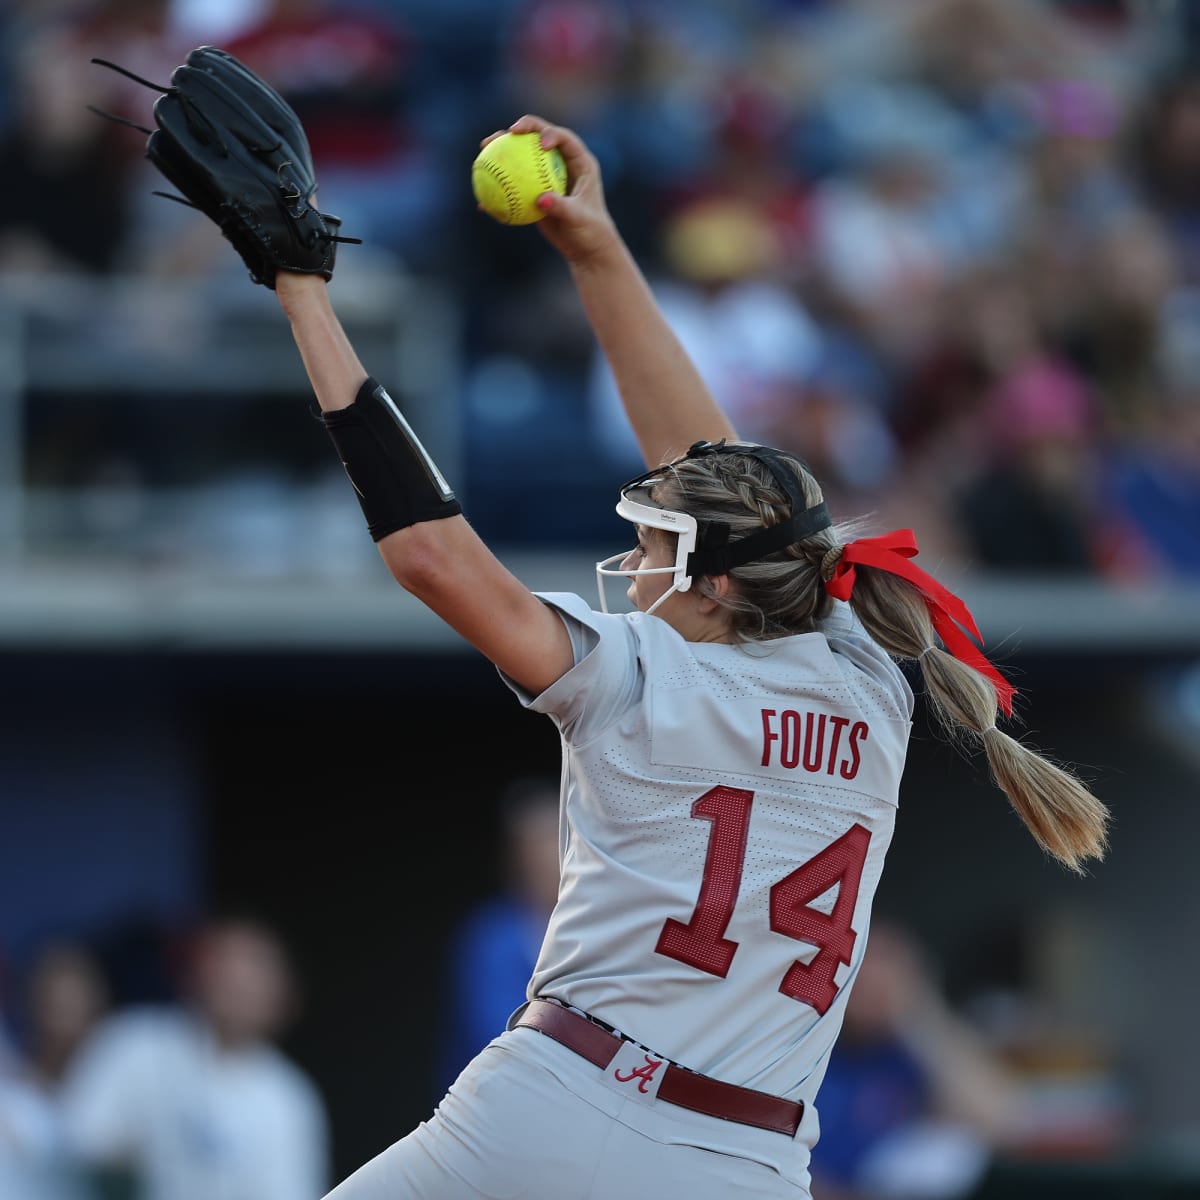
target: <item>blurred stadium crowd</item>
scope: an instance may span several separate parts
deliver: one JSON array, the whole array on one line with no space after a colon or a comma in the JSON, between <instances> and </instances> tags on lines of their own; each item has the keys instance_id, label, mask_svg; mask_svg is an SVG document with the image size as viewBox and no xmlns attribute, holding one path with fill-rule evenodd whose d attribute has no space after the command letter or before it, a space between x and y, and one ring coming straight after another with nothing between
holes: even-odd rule
<instances>
[{"instance_id":1,"label":"blurred stadium crowd","mask_svg":"<svg viewBox=\"0 0 1200 1200\"><path fill-rule=\"evenodd\" d=\"M452 296L456 327L455 411L468 516L495 544L575 546L608 537L615 486L640 466L561 262L531 229L504 229L475 211L468 171L480 138L529 110L579 130L600 158L612 209L676 328L746 436L798 450L815 468L839 517L862 510L918 532L925 557L1002 571L1068 574L1115 582L1200 580L1200 3L1131 0L4 0L0 35L0 314L81 280L124 298L130 286L181 280L180 307L144 315L151 337L187 342L214 282L249 289L240 261L205 220L152 194L164 184L144 159L142 135L90 113L89 105L146 126L155 93L88 62L103 57L158 83L200 42L220 44L263 73L293 102L309 130L325 208L365 245L341 247L334 288L369 305L381 276ZM72 1054L115 1005L88 954L52 945L22 979L1 990L0 1036L0 1172L6 1145L54 1148L61 1132L47 1114ZM133 436L111 397L44 394L23 423L23 483L32 487L152 490L229 467L188 438ZM285 504L324 480L350 517L349 539L376 565L339 470L321 443L309 454L248 417L242 428L266 480L295 452ZM53 1177L0 1185L2 1198L121 1196L119 1179L64 1177L57 1159ZM1110 1150L1124 1103L1100 1071L1083 1155ZM250 526L249 555L279 565L269 522ZM215 1163L221 1133L196 1124L193 1151ZM231 486L224 503L244 514L266 494ZM899 1106L927 1088L905 1058ZM306 1083L295 1083L305 1119L320 1123ZM97 1116L96 1145L123 1132ZM97 306L90 316L102 338L113 311ZM115 505L103 517L114 530L133 509ZM118 1112L101 1090L92 1111Z\"/></svg>"},{"instance_id":2,"label":"blurred stadium crowd","mask_svg":"<svg viewBox=\"0 0 1200 1200\"><path fill-rule=\"evenodd\" d=\"M797 449L815 465L839 511L865 510L919 530L926 550L978 566L1125 579L1200 575L1200 79L1197 7L1168 0L395 0L11 0L0 19L0 164L0 276L9 290L41 273L157 279L239 275L241 263L195 213L159 199L140 135L95 117L89 104L146 125L154 93L87 62L103 56L158 82L200 41L218 42L273 79L307 121L324 203L365 246L342 248L336 285L346 294L383 270L449 288L459 320L459 395L465 490L484 535L517 543L580 542L636 459L565 275L534 230L502 229L474 210L468 170L480 137L529 110L581 131L600 157L613 209L685 340L747 435ZM57 485L113 470L50 435L30 453L32 478ZM559 518L528 502L534 483L557 489Z\"/></svg>"}]
</instances>

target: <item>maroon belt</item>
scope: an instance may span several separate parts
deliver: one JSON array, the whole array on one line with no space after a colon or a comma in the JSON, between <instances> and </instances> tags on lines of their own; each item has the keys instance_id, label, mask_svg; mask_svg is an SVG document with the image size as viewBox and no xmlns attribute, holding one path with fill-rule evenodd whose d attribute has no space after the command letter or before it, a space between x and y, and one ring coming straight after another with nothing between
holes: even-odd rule
<instances>
[{"instance_id":1,"label":"maroon belt","mask_svg":"<svg viewBox=\"0 0 1200 1200\"><path fill-rule=\"evenodd\" d=\"M667 1062L657 1095L660 1100L714 1117L794 1136L800 1124L804 1107L802 1102L793 1102L770 1094L730 1084ZM532 1028L559 1042L601 1069L608 1068L623 1043L623 1039L582 1015L554 1002L534 999L528 1005L513 1026Z\"/></svg>"}]
</instances>

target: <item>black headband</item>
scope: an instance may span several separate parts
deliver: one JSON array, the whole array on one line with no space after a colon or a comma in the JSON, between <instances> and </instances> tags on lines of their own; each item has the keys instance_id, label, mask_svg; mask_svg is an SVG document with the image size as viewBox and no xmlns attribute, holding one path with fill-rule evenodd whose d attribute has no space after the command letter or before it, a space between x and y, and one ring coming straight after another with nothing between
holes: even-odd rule
<instances>
[{"instance_id":1,"label":"black headband","mask_svg":"<svg viewBox=\"0 0 1200 1200\"><path fill-rule=\"evenodd\" d=\"M770 447L755 445L727 445L723 439L716 443L700 441L693 444L683 457L670 464L647 472L626 484L622 491L650 480L687 459L704 457L719 453L738 453L754 458L763 463L788 498L792 515L784 520L761 529L734 542L729 542L730 526L725 522L701 522L698 529L697 549L688 556L686 568L689 577L724 574L737 566L763 558L832 525L832 519L824 502L807 508L794 473L785 460L799 461L807 469L807 464Z\"/></svg>"}]
</instances>

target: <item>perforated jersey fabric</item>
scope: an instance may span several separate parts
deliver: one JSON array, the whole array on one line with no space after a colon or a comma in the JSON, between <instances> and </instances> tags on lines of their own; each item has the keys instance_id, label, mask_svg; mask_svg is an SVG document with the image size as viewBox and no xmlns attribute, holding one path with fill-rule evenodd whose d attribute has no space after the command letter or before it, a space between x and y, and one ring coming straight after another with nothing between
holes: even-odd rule
<instances>
[{"instance_id":1,"label":"perforated jersey fabric","mask_svg":"<svg viewBox=\"0 0 1200 1200\"><path fill-rule=\"evenodd\" d=\"M867 938L871 905L893 829L913 707L913 695L901 671L840 602L818 631L748 646L689 642L655 615L597 613L578 595L544 593L540 598L560 612L575 644L575 666L545 692L533 697L506 679L525 707L551 717L562 735L565 760L560 894L528 992L580 1008L674 1062L725 1081L813 1104ZM834 911L843 887L854 905Z\"/></svg>"}]
</instances>

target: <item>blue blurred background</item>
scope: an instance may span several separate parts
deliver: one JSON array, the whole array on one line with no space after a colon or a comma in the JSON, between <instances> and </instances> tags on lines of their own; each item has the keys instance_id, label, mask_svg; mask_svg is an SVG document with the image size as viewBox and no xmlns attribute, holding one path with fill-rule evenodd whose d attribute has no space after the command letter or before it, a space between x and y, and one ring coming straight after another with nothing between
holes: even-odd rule
<instances>
[{"instance_id":1,"label":"blue blurred background","mask_svg":"<svg viewBox=\"0 0 1200 1200\"><path fill-rule=\"evenodd\" d=\"M319 427L300 364L274 300L201 216L160 198L141 134L95 117L88 104L148 125L154 93L88 61L102 56L162 84L195 44L220 44L269 77L306 121L323 207L365 244L340 248L333 295L368 368L400 397L479 530L530 586L594 594L593 562L625 546L614 490L639 464L564 268L533 227L503 228L475 210L468 172L481 137L531 111L583 133L600 160L612 209L676 328L746 435L800 452L818 471L835 512L918 531L924 564L969 601L996 657L1019 685L1028 738L1084 774L1115 814L1110 858L1081 880L1044 861L982 771L919 718L881 910L920 943L948 1010L1019 1087L1019 1128L992 1142L972 1183L863 1178L815 1197L1200 1196L1200 1039L1196 1035L1200 741L1200 5L1163 0L6 0L0 19L0 1196L191 1198L187 1185L149 1185L137 1167L83 1164L57 1126L58 1095L95 1030L118 1014L189 1004L194 935L227 913L252 914L288 949L300 990L271 1037L322 1096L334 1180L422 1120L440 1092L435 1064L460 924L509 882L500 796L514 779L558 769L550 725L520 712L488 666L391 584ZM38 984L50 950L77 951L62 976L70 1004ZM945 1143L928 1143L922 1163L946 1162Z\"/></svg>"}]
</instances>

